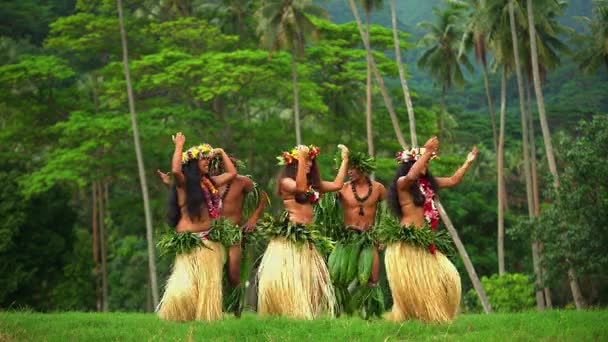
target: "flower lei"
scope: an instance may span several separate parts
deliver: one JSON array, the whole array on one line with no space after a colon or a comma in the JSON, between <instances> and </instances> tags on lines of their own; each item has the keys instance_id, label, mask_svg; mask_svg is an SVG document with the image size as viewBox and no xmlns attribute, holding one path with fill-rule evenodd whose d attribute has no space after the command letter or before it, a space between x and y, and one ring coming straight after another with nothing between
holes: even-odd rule
<instances>
[{"instance_id":1,"label":"flower lei","mask_svg":"<svg viewBox=\"0 0 608 342\"><path fill-rule=\"evenodd\" d=\"M320 199L320 193L313 188L313 187L309 185L307 188L306 195L311 204L317 204Z\"/></svg>"},{"instance_id":2,"label":"flower lei","mask_svg":"<svg viewBox=\"0 0 608 342\"><path fill-rule=\"evenodd\" d=\"M298 148L296 145L290 152L284 151L280 156L276 157L279 160L278 165L290 165L298 162ZM308 156L310 160L314 160L316 156L320 154L320 148L314 145L309 145L309 154Z\"/></svg>"},{"instance_id":3,"label":"flower lei","mask_svg":"<svg viewBox=\"0 0 608 342\"><path fill-rule=\"evenodd\" d=\"M207 144L203 144L191 147L187 151L183 152L181 158L182 164L185 164L192 160L197 159L206 158L210 156L213 149L211 145Z\"/></svg>"},{"instance_id":4,"label":"flower lei","mask_svg":"<svg viewBox=\"0 0 608 342\"><path fill-rule=\"evenodd\" d=\"M435 194L429 183L428 179L425 177L421 177L419 180L419 186L422 193L425 197L425 201L423 207L425 220L430 224L432 230L437 230L439 222L439 214L438 210L435 205L434 198ZM434 255L436 249L435 244L431 243L429 247L429 251Z\"/></svg>"},{"instance_id":5,"label":"flower lei","mask_svg":"<svg viewBox=\"0 0 608 342\"><path fill-rule=\"evenodd\" d=\"M396 159L398 163L406 163L411 161L415 161L419 160L426 151L426 147L423 147L419 148L412 148L411 150L407 150L401 151L396 154ZM431 158L430 157L431 160L436 159L438 158L437 153L433 151Z\"/></svg>"},{"instance_id":6,"label":"flower lei","mask_svg":"<svg viewBox=\"0 0 608 342\"><path fill-rule=\"evenodd\" d=\"M205 195L207 203L206 203L209 213L210 217L214 219L219 217L220 212L222 203L221 198L217 189L213 184L209 178L204 175L201 180L201 188Z\"/></svg>"}]
</instances>

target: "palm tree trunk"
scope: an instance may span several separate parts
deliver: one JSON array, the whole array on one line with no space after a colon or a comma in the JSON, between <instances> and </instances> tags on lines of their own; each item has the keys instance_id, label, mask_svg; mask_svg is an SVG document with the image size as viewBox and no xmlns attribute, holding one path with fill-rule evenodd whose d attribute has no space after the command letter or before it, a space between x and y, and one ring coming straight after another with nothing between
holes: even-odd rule
<instances>
[{"instance_id":1,"label":"palm tree trunk","mask_svg":"<svg viewBox=\"0 0 608 342\"><path fill-rule=\"evenodd\" d=\"M493 311L488 299L473 265L463 244L459 237L457 231L453 225L440 201L436 199L436 204L439 211L440 215L454 242L461 257L468 274L486 314L492 313Z\"/></svg>"},{"instance_id":2,"label":"palm tree trunk","mask_svg":"<svg viewBox=\"0 0 608 342\"><path fill-rule=\"evenodd\" d=\"M404 148L407 146L404 139L399 126L398 120L391 101L385 86L381 75L374 60L373 55L371 55L371 64L378 84L381 90L385 104L389 113L395 133L400 145ZM371 52L371 48L368 40L364 32L359 14L356 6L353 0L348 0L350 8L356 20L360 34L366 50Z\"/></svg>"},{"instance_id":3,"label":"palm tree trunk","mask_svg":"<svg viewBox=\"0 0 608 342\"><path fill-rule=\"evenodd\" d=\"M543 136L549 168L553 178L553 185L557 193L559 186L559 179L548 124L546 116L543 96L540 81L536 35L533 10L533 5L531 0L527 0L528 20L533 76L535 92ZM586 304L578 283L575 272L571 264L568 271L568 276L573 297L576 306L578 310L585 308Z\"/></svg>"},{"instance_id":4,"label":"palm tree trunk","mask_svg":"<svg viewBox=\"0 0 608 342\"><path fill-rule=\"evenodd\" d=\"M497 196L498 202L498 232L497 247L498 261L499 275L503 275L505 272L504 245L504 206L502 202L504 198L504 150L505 112L506 112L506 66L503 64L501 78L501 95L500 118L500 128L497 153L497 180L498 192Z\"/></svg>"},{"instance_id":5,"label":"palm tree trunk","mask_svg":"<svg viewBox=\"0 0 608 342\"><path fill-rule=\"evenodd\" d=\"M444 123L444 119L446 111L446 104L445 100L446 90L446 86L442 84L441 103L441 110L439 118L439 133L440 141L442 141L444 137L445 130Z\"/></svg>"},{"instance_id":6,"label":"palm tree trunk","mask_svg":"<svg viewBox=\"0 0 608 342\"><path fill-rule=\"evenodd\" d=\"M374 148L373 134L372 121L372 86L371 63L371 49L366 49L367 55L367 69L366 110L366 126L367 130L368 152L370 156L374 157L375 153ZM367 31L366 29L367 38L368 42L371 41L370 24L370 13L366 11L366 23Z\"/></svg>"},{"instance_id":7,"label":"palm tree trunk","mask_svg":"<svg viewBox=\"0 0 608 342\"><path fill-rule=\"evenodd\" d=\"M299 96L298 87L297 66L296 57L294 48L292 51L292 74L294 97L294 116L296 136L296 141L297 145L301 145L300 117L299 112Z\"/></svg>"},{"instance_id":8,"label":"palm tree trunk","mask_svg":"<svg viewBox=\"0 0 608 342\"><path fill-rule=\"evenodd\" d=\"M394 44L396 57L400 78L402 88L404 95L405 102L408 113L411 141L412 146L417 146L417 140L415 119L411 97L409 92L409 88L405 76L405 74L401 57L400 43L399 41L397 24L396 15L396 9L395 0L391 0L391 11L393 31Z\"/></svg>"},{"instance_id":9,"label":"palm tree trunk","mask_svg":"<svg viewBox=\"0 0 608 342\"><path fill-rule=\"evenodd\" d=\"M493 134L493 138L495 149L496 151L497 149L498 140L497 133L496 120L490 90L489 80L488 75L487 66L484 59L483 68L484 84L486 92L487 101L491 119Z\"/></svg>"},{"instance_id":10,"label":"palm tree trunk","mask_svg":"<svg viewBox=\"0 0 608 342\"><path fill-rule=\"evenodd\" d=\"M100 182L96 182L98 195L97 194L99 211L98 212L99 216L99 222L100 246L102 269L102 311L107 313L109 300L108 299L108 290L107 267L107 258L105 238L105 224L104 220L105 216L105 210L103 194L102 190L102 186Z\"/></svg>"},{"instance_id":11,"label":"palm tree trunk","mask_svg":"<svg viewBox=\"0 0 608 342\"><path fill-rule=\"evenodd\" d=\"M511 26L511 30L516 68L516 73L518 85L520 109L520 113L522 132L522 144L524 163L524 174L526 189L526 195L529 221L532 221L535 216L535 211L530 164L529 140L528 123L528 114L526 108L526 95L524 91L523 80L519 60L518 42L516 34L513 9L511 4L510 9ZM541 289L540 258L539 260L538 246L536 241L532 241L532 245L533 267L535 274L537 308L544 311L544 299Z\"/></svg>"},{"instance_id":12,"label":"palm tree trunk","mask_svg":"<svg viewBox=\"0 0 608 342\"><path fill-rule=\"evenodd\" d=\"M98 244L97 209L98 209L97 202L98 199L97 196L96 182L92 182L92 229L93 251L93 257L95 268L95 282L96 304L96 310L101 311L102 306L101 295L99 285L100 284L99 277L99 254L98 250L99 242Z\"/></svg>"},{"instance_id":13,"label":"palm tree trunk","mask_svg":"<svg viewBox=\"0 0 608 342\"><path fill-rule=\"evenodd\" d=\"M527 79L528 85L528 97L530 138L531 160L531 165L535 213L535 217L540 218L540 203L537 168L537 163L535 141L535 135L533 115L532 104L531 84L530 83L531 76L529 74ZM541 269L541 281L547 272L542 260L543 260L543 246L542 242L537 241L539 254L539 262ZM546 285L543 289L545 306L546 309L552 309L552 304L551 291Z\"/></svg>"},{"instance_id":14,"label":"palm tree trunk","mask_svg":"<svg viewBox=\"0 0 608 342\"><path fill-rule=\"evenodd\" d=\"M533 120L530 81L530 75L526 74L526 84L527 111L528 127L529 133L528 138L530 146L530 154L529 158L531 174L532 200L532 209L533 213L531 217L538 219L540 213L539 208L538 187L536 169L535 143L534 139ZM545 304L544 293L542 286L542 278L541 259L540 255L539 244L537 240L533 238L532 245L533 267L536 279L535 282L535 286L537 306L540 311L544 310L546 306Z\"/></svg>"},{"instance_id":15,"label":"palm tree trunk","mask_svg":"<svg viewBox=\"0 0 608 342\"><path fill-rule=\"evenodd\" d=\"M148 261L151 289L154 307L157 307L159 300L158 286L155 259L155 252L152 221L144 163L141 149L138 129L137 124L135 106L133 93L130 76L128 54L126 34L122 9L122 0L117 0L118 11L122 45L124 69L127 89L129 108L132 124L134 142L139 174L141 188L143 200L146 226L146 231L148 254Z\"/></svg>"}]
</instances>

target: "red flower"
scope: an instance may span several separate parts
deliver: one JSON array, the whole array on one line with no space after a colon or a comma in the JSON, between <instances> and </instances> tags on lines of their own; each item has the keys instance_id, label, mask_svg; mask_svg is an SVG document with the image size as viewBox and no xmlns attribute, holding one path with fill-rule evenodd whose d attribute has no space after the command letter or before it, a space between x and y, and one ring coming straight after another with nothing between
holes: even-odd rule
<instances>
[{"instance_id":1,"label":"red flower","mask_svg":"<svg viewBox=\"0 0 608 342\"><path fill-rule=\"evenodd\" d=\"M436 250L435 244L433 243L432 242L429 246L429 249L430 253L434 255Z\"/></svg>"}]
</instances>

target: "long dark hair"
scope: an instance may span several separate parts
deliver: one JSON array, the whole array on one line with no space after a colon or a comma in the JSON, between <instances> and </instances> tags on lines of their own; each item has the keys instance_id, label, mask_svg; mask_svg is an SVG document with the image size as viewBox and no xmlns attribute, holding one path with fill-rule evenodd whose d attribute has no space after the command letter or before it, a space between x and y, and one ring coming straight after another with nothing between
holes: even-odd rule
<instances>
[{"instance_id":1,"label":"long dark hair","mask_svg":"<svg viewBox=\"0 0 608 342\"><path fill-rule=\"evenodd\" d=\"M198 166L198 161L195 159L182 166L182 171L185 178L185 185L186 201L185 206L189 217L195 221L200 220L202 212L202 208L206 206L207 197L201 188L201 181L202 175ZM167 223L172 227L175 227L181 218L181 211L178 202L176 185L174 183L171 188L171 192L169 196L168 207L166 218Z\"/></svg>"},{"instance_id":2,"label":"long dark hair","mask_svg":"<svg viewBox=\"0 0 608 342\"><path fill-rule=\"evenodd\" d=\"M402 212L398 197L397 180L401 177L407 175L414 164L413 160L405 163L400 164L397 170L394 178L390 185L388 197L388 203L390 208L397 217L402 218ZM415 206L422 206L425 201L425 197L419 187L419 181L417 180L412 184L408 190L412 196ZM438 187L437 182L428 169L424 177L428 179L432 190L437 194Z\"/></svg>"},{"instance_id":3,"label":"long dark hair","mask_svg":"<svg viewBox=\"0 0 608 342\"><path fill-rule=\"evenodd\" d=\"M311 163L310 171L307 175L307 185L312 186L315 190L320 191L321 183L321 178L319 169L315 159L313 159ZM289 165L286 165L280 173L277 180L277 193L280 197L280 181L284 178L290 178L295 180L297 173L298 163L293 163ZM295 198L296 202L301 204L310 203L305 193L296 193Z\"/></svg>"}]
</instances>

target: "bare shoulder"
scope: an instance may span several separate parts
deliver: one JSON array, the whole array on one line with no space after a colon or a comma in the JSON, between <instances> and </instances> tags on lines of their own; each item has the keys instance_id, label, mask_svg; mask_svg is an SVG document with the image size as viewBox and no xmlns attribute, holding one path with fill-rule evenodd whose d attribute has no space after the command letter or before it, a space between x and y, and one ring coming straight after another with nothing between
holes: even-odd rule
<instances>
[{"instance_id":1,"label":"bare shoulder","mask_svg":"<svg viewBox=\"0 0 608 342\"><path fill-rule=\"evenodd\" d=\"M372 186L376 189L384 190L385 188L385 187L382 183L375 181L373 181L372 184Z\"/></svg>"},{"instance_id":2,"label":"bare shoulder","mask_svg":"<svg viewBox=\"0 0 608 342\"><path fill-rule=\"evenodd\" d=\"M244 191L249 191L253 190L254 186L253 180L249 178L249 177L241 175L237 175L235 179L235 183L237 183L239 187L243 188Z\"/></svg>"}]
</instances>

